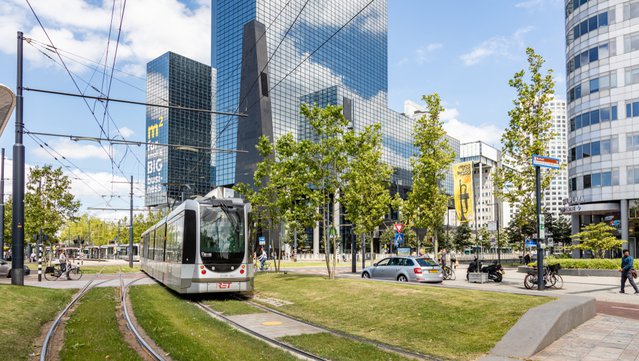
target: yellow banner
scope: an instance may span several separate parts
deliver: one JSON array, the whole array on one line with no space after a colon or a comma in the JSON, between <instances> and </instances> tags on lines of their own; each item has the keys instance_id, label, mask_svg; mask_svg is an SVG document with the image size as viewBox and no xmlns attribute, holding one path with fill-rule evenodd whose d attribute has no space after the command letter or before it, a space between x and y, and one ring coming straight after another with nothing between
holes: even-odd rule
<instances>
[{"instance_id":1,"label":"yellow banner","mask_svg":"<svg viewBox=\"0 0 639 361\"><path fill-rule=\"evenodd\" d=\"M457 217L460 222L465 223L469 222L473 214L473 162L466 162L453 165L454 185L454 200Z\"/></svg>"}]
</instances>

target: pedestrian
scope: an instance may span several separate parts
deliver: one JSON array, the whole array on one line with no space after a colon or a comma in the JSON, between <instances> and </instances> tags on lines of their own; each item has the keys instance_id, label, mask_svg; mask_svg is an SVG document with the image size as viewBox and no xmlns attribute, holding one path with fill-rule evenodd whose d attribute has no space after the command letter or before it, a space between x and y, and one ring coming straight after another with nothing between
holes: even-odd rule
<instances>
[{"instance_id":1,"label":"pedestrian","mask_svg":"<svg viewBox=\"0 0 639 361\"><path fill-rule=\"evenodd\" d=\"M456 267L457 261L456 256L456 252L453 250L452 249L449 253L451 268L451 269L455 269Z\"/></svg>"},{"instance_id":2,"label":"pedestrian","mask_svg":"<svg viewBox=\"0 0 639 361\"><path fill-rule=\"evenodd\" d=\"M35 252L33 251L32 251L30 256L30 260L31 262L35 262L37 261Z\"/></svg>"},{"instance_id":3,"label":"pedestrian","mask_svg":"<svg viewBox=\"0 0 639 361\"><path fill-rule=\"evenodd\" d=\"M60 267L62 272L66 272L66 261L67 259L64 250L61 250L58 258L60 265Z\"/></svg>"},{"instance_id":4,"label":"pedestrian","mask_svg":"<svg viewBox=\"0 0 639 361\"><path fill-rule=\"evenodd\" d=\"M528 251L524 257L524 264L527 265L531 262L531 260L530 251L529 253Z\"/></svg>"},{"instance_id":5,"label":"pedestrian","mask_svg":"<svg viewBox=\"0 0 639 361\"><path fill-rule=\"evenodd\" d=\"M621 272L621 288L620 293L625 293L625 284L627 279L635 290L635 294L639 294L639 290L634 280L633 273L637 274L634 268L634 262L633 258L629 255L629 251L627 249L623 251L623 255L620 272Z\"/></svg>"},{"instance_id":6,"label":"pedestrian","mask_svg":"<svg viewBox=\"0 0 639 361\"><path fill-rule=\"evenodd\" d=\"M440 264L445 266L447 263L448 257L447 252L445 248L442 248L440 255Z\"/></svg>"},{"instance_id":7,"label":"pedestrian","mask_svg":"<svg viewBox=\"0 0 639 361\"><path fill-rule=\"evenodd\" d=\"M260 270L262 271L264 270L264 266L267 259L267 254L263 246L260 246L260 254L258 259L260 263Z\"/></svg>"}]
</instances>

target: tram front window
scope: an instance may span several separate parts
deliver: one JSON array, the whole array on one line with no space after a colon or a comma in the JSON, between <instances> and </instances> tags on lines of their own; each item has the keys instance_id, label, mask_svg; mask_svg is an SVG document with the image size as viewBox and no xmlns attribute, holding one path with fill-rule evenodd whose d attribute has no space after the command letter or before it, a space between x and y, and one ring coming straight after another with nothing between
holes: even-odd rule
<instances>
[{"instance_id":1,"label":"tram front window","mask_svg":"<svg viewBox=\"0 0 639 361\"><path fill-rule=\"evenodd\" d=\"M232 208L226 207L213 207L201 206L201 213L200 236L200 255L205 266L210 269L218 272L231 271L237 268L241 263L244 258L245 249L243 220L239 213Z\"/></svg>"}]
</instances>

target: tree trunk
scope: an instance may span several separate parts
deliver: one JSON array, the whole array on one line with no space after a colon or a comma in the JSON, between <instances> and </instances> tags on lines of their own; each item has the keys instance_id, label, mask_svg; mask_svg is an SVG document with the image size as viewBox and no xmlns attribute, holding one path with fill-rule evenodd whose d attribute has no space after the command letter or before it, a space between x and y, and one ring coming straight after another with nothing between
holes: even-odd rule
<instances>
[{"instance_id":1,"label":"tree trunk","mask_svg":"<svg viewBox=\"0 0 639 361\"><path fill-rule=\"evenodd\" d=\"M327 231L327 224L326 213L323 209L322 214L322 223L324 228L323 237L324 246L325 254L325 261L329 278L332 278L331 268L330 265L329 246L326 229Z\"/></svg>"},{"instance_id":2,"label":"tree trunk","mask_svg":"<svg viewBox=\"0 0 639 361\"><path fill-rule=\"evenodd\" d=\"M438 240L437 233L435 230L434 235L434 251L435 255L437 255L439 250Z\"/></svg>"}]
</instances>

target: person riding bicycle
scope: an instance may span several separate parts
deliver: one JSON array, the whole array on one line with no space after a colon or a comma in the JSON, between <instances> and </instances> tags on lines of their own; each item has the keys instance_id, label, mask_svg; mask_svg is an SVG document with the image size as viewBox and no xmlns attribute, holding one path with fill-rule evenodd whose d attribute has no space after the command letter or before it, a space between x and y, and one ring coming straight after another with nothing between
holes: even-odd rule
<instances>
[{"instance_id":1,"label":"person riding bicycle","mask_svg":"<svg viewBox=\"0 0 639 361\"><path fill-rule=\"evenodd\" d=\"M61 251L58 258L60 265L61 270L63 273L66 272L67 260L66 255L64 251Z\"/></svg>"}]
</instances>

